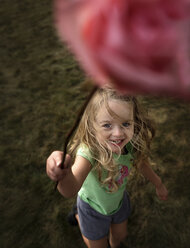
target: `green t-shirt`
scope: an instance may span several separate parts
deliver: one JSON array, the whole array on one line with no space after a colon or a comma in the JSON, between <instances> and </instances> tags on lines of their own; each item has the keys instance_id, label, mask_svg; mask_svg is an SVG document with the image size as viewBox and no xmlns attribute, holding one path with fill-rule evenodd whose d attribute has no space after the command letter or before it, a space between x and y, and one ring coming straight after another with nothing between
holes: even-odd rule
<instances>
[{"instance_id":1,"label":"green t-shirt","mask_svg":"<svg viewBox=\"0 0 190 248\"><path fill-rule=\"evenodd\" d=\"M110 215L118 211L122 203L123 196L126 186L127 181L127 177L129 174L132 164L133 157L132 154L132 147L129 142L126 146L128 152L126 155L122 155L118 156L117 154L113 154L115 160L119 167L119 175L117 179L117 183L119 186L118 190L115 192L110 191L109 185L102 185L98 178L97 171L93 169L95 165L95 160L91 157L89 149L85 146L81 145L76 154L81 156L87 159L92 164L92 169L86 178L78 194L81 199L89 204L94 209L102 214L106 215ZM107 173L104 169L102 172L103 180Z\"/></svg>"}]
</instances>

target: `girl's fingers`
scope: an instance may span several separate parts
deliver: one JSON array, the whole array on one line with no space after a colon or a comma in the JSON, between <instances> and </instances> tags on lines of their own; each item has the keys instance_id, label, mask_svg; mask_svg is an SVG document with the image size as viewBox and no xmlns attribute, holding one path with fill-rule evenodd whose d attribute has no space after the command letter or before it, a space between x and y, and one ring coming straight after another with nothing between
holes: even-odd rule
<instances>
[{"instance_id":1,"label":"girl's fingers","mask_svg":"<svg viewBox=\"0 0 190 248\"><path fill-rule=\"evenodd\" d=\"M56 181L57 180L57 176L58 176L60 172L57 170L58 168L57 164L61 163L62 157L62 152L53 152L48 158L46 162L46 170L47 174L51 179Z\"/></svg>"},{"instance_id":2,"label":"girl's fingers","mask_svg":"<svg viewBox=\"0 0 190 248\"><path fill-rule=\"evenodd\" d=\"M49 156L50 160L51 158L54 159L55 162L58 167L61 163L63 158L63 152L59 151L55 151Z\"/></svg>"},{"instance_id":3,"label":"girl's fingers","mask_svg":"<svg viewBox=\"0 0 190 248\"><path fill-rule=\"evenodd\" d=\"M57 167L60 167L62 162L62 160L57 160L56 163Z\"/></svg>"},{"instance_id":4,"label":"girl's fingers","mask_svg":"<svg viewBox=\"0 0 190 248\"><path fill-rule=\"evenodd\" d=\"M160 199L165 201L166 199L167 201L168 195L162 194L161 194L159 195L158 195Z\"/></svg>"},{"instance_id":5,"label":"girl's fingers","mask_svg":"<svg viewBox=\"0 0 190 248\"><path fill-rule=\"evenodd\" d=\"M59 151L54 151L48 158L46 162L46 171L48 176L54 181L58 181L62 180L65 175L66 174L68 173L68 169L71 163L71 159L70 155L66 155L64 163L64 169L61 169L61 167L63 156L63 152Z\"/></svg>"},{"instance_id":6,"label":"girl's fingers","mask_svg":"<svg viewBox=\"0 0 190 248\"><path fill-rule=\"evenodd\" d=\"M58 181L62 180L65 175L67 174L68 170L69 169L65 169L63 170L57 167L57 168L52 169L54 170L49 170L48 168L47 173L47 175L54 181Z\"/></svg>"},{"instance_id":7,"label":"girl's fingers","mask_svg":"<svg viewBox=\"0 0 190 248\"><path fill-rule=\"evenodd\" d=\"M68 154L67 153L65 157L64 166L63 164L64 169L69 168L71 164L71 156Z\"/></svg>"},{"instance_id":8,"label":"girl's fingers","mask_svg":"<svg viewBox=\"0 0 190 248\"><path fill-rule=\"evenodd\" d=\"M48 158L46 162L46 168L52 170L56 167L59 167L62 161L63 153L60 151L54 151Z\"/></svg>"},{"instance_id":9,"label":"girl's fingers","mask_svg":"<svg viewBox=\"0 0 190 248\"><path fill-rule=\"evenodd\" d=\"M57 175L56 177L54 174L49 173L48 176L49 176L51 180L56 181L54 182L58 181Z\"/></svg>"}]
</instances>

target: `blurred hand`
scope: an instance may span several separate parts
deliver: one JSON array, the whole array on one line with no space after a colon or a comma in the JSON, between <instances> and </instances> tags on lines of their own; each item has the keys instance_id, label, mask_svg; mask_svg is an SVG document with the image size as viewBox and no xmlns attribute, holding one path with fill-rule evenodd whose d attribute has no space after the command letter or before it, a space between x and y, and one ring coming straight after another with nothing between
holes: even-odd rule
<instances>
[{"instance_id":1,"label":"blurred hand","mask_svg":"<svg viewBox=\"0 0 190 248\"><path fill-rule=\"evenodd\" d=\"M136 0L132 1L126 0L119 0L115 1L111 0L70 0L55 0L55 24L61 38L68 43L69 47L78 59L88 75L92 76L93 80L100 86L111 82L114 86L120 90L133 94L141 93L157 95L170 95L190 99L190 61L189 57L190 37L189 27L190 21L190 0Z\"/></svg>"},{"instance_id":2,"label":"blurred hand","mask_svg":"<svg viewBox=\"0 0 190 248\"><path fill-rule=\"evenodd\" d=\"M156 189L156 193L159 199L162 200L167 200L168 196L168 191L165 186L165 185L161 183L158 188L157 186Z\"/></svg>"},{"instance_id":3,"label":"blurred hand","mask_svg":"<svg viewBox=\"0 0 190 248\"><path fill-rule=\"evenodd\" d=\"M51 180L55 181L59 181L63 179L66 174L67 174L71 163L71 159L70 155L67 154L65 158L64 167L64 169L61 169L61 164L63 156L63 152L59 151L54 151L48 158L46 162L46 172L48 176L49 176Z\"/></svg>"}]
</instances>

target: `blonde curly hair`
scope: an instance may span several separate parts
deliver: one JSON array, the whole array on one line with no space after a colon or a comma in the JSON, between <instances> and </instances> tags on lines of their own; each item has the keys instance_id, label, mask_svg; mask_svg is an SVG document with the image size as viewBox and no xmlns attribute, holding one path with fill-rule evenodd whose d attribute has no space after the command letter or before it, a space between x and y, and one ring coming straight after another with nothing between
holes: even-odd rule
<instances>
[{"instance_id":1,"label":"blonde curly hair","mask_svg":"<svg viewBox=\"0 0 190 248\"><path fill-rule=\"evenodd\" d=\"M133 148L134 162L134 166L138 167L138 164L149 156L150 144L155 132L151 121L148 117L144 110L140 106L138 100L133 96L118 93L114 88L107 87L97 89L97 90L88 104L84 112L78 127L69 145L69 150L71 155L75 156L77 150L82 143L88 147L93 159L97 162L95 168L97 170L100 182L105 185L112 183L112 191L116 191L118 188L116 181L119 172L118 167L113 158L112 151L109 146L104 146L97 141L96 134L96 117L99 110L104 106L105 106L107 110L110 115L116 118L121 118L109 108L108 101L111 100L117 100L126 102L131 103L133 107L134 125L134 134L132 139L130 142ZM102 169L104 169L108 172L107 174L107 178L102 181Z\"/></svg>"}]
</instances>

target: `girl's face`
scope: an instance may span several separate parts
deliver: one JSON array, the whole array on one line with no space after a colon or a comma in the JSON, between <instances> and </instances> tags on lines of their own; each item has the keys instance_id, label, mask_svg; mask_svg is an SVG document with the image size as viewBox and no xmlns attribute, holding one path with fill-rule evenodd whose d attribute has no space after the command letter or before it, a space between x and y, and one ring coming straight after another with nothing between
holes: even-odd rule
<instances>
[{"instance_id":1,"label":"girl's face","mask_svg":"<svg viewBox=\"0 0 190 248\"><path fill-rule=\"evenodd\" d=\"M132 103L119 100L109 100L108 103L110 110L116 114L119 118L110 115L106 107L103 105L99 110L96 117L97 132L96 136L98 140L99 143L105 147L109 146L112 151L113 152L118 154L123 152L124 150L125 145L132 139L134 132L134 124L133 107Z\"/></svg>"}]
</instances>

